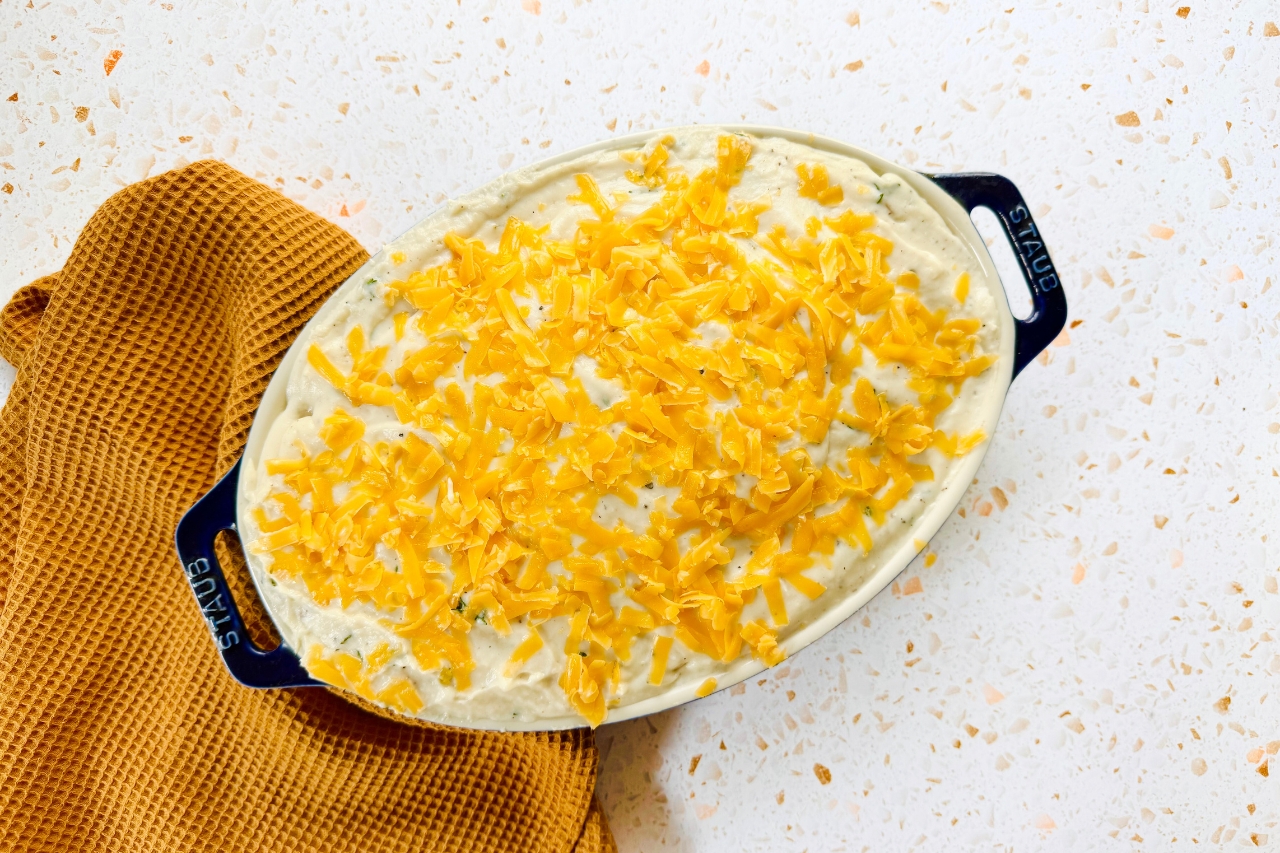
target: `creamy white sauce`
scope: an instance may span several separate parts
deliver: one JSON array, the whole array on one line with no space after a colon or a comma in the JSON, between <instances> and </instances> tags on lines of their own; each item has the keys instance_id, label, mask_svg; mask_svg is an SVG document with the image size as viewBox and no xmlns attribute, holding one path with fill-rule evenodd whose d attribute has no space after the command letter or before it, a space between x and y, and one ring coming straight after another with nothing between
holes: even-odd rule
<instances>
[{"instance_id":1,"label":"creamy white sauce","mask_svg":"<svg viewBox=\"0 0 1280 853\"><path fill-rule=\"evenodd\" d=\"M594 404L603 410L608 409L617 403L626 400L628 396L627 390L617 381L599 375L599 363L589 355L578 354L572 364L573 376L578 379Z\"/></svg>"},{"instance_id":2,"label":"creamy white sauce","mask_svg":"<svg viewBox=\"0 0 1280 853\"><path fill-rule=\"evenodd\" d=\"M974 258L941 217L912 187L895 174L880 175L862 161L823 152L779 138L753 138L754 153L732 198L739 202L768 196L772 206L760 216L760 236L781 223L793 238L803 233L806 219L847 209L877 215L873 231L895 243L889 262L894 275L909 269L920 277L919 296L928 308L981 319L980 352L999 352L1002 295L994 291ZM606 196L626 195L620 212L628 217L647 209L661 193L628 182L625 172L636 167L613 151L599 151L554 167L516 171L458 200L383 249L362 274L366 281L347 285L323 307L299 348L315 342L344 373L352 367L344 339L354 324L362 327L372 346L389 345L389 366L426 342L411 324L401 341L394 340L392 312L383 299L384 284L450 259L442 241L447 231L481 238L494 249L507 216L517 216L538 226L549 225L552 239L571 238L584 209L564 200L577 191L573 175L590 172ZM559 617L539 626L545 644L513 679L503 676L503 667L527 632L519 619L505 638L485 624L475 624L469 636L475 668L468 691L442 685L436 673L421 671L408 653L407 644L377 621L378 614L368 605L318 606L301 582L267 577L262 558L251 555L259 586L286 642L301 653L317 642L329 653L339 650L366 657L385 641L398 651L372 685L376 691L390 677L409 676L425 703L421 717L445 723L497 726L575 715L557 681L563 668L567 620ZM888 513L884 525L868 524L876 546L866 555L839 542L832 558L823 557L807 574L828 590L814 602L783 585L790 623L779 631L780 644L851 594L908 539L923 509L946 488L957 461L931 449L912 460L932 465L937 479L916 484L911 494ZM271 425L255 469L245 473L250 502L263 504L271 491L283 488L281 477L266 474L264 460L296 455L291 443L299 440L314 453L324 449L316 431L336 408L351 410L351 404L300 357L289 376L286 409ZM639 640L623 670L615 708L721 674L727 666L675 643L662 686L648 685L651 642ZM993 396L1004 393L996 369L966 382L961 397L938 419L937 428L965 435L982 426ZM594 520L609 528L620 518L635 531L645 530L651 510L668 509L680 491L655 483L640 490L636 508L609 496L599 502ZM685 128L654 135L674 135L670 159L693 174L715 162L716 128ZM867 376L893 405L915 401L905 366L879 365L867 351L854 376ZM797 195L796 165L825 164L832 183L844 188L844 202L830 209ZM580 354L571 373L598 406L605 409L627 397L622 384L599 375L596 361ZM847 473L843 460L849 447L867 444L867 436L836 421L821 445L806 445L814 461ZM363 406L358 411L370 437L396 438L407 431L390 408ZM731 579L741 575L754 547L748 539L729 539L737 554L725 574ZM710 347L733 334L723 323L709 322L696 329L703 345ZM470 397L474 381L463 377L461 363L436 381L439 388L455 381ZM968 272L972 285L963 309L954 302L953 287L961 272ZM740 622L768 618L762 595L745 608ZM529 309L528 325L536 330L544 312L526 298L520 300ZM745 498L755 479L737 474L737 493ZM751 256L764 257L764 248L740 239L736 243ZM378 553L388 567L398 565L395 553L384 548ZM246 542L260 535L246 512ZM622 593L614 593L615 609L631 603ZM731 410L732 402L710 402L713 410ZM432 558L448 564L448 556L437 548ZM849 383L843 408L852 412Z\"/></svg>"}]
</instances>

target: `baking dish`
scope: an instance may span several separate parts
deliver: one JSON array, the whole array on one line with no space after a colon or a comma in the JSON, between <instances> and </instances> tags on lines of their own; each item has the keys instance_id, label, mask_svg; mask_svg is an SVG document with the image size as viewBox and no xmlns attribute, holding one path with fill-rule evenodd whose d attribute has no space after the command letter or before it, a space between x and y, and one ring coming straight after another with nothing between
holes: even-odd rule
<instances>
[{"instance_id":1,"label":"baking dish","mask_svg":"<svg viewBox=\"0 0 1280 853\"><path fill-rule=\"evenodd\" d=\"M968 216L974 207L986 206L997 215L1021 263L1035 309L1025 321L1014 319L1005 300L995 298L1001 319L995 383L1000 393L992 393L976 411L987 436L993 436L1006 389L1017 373L1059 333L1066 319L1066 301L1043 241L1022 198L1009 180L990 174L923 175L895 165L862 150L813 135L765 127L735 125L714 127L719 131L785 139L810 149L861 160L879 174L893 174L909 185L940 215L990 283L1000 280L987 250ZM239 463L181 519L176 536L178 550L189 582L231 675L248 687L275 688L325 685L309 676L288 645L266 652L250 642L213 552L213 539L222 529L242 530L245 487ZM883 563L850 593L834 599L819 616L787 637L787 650L792 655L844 620L888 584L928 541L955 508L984 456L987 442L958 461L942 489L911 527L911 538L886 556ZM269 425L285 407L287 378L303 349L295 344L284 357L265 393L245 446L246 471L254 469ZM658 694L614 709L609 718L613 722L662 710L695 698L693 686L677 685ZM651 132L612 140L572 151L512 174L532 176L585 155L638 147L655 135ZM502 729L559 729L583 724L578 717L473 722L476 727ZM761 671L763 664L753 658L739 658L716 681L721 689ZM340 293L364 280L390 249L384 249L339 289ZM267 576L250 556L251 573L260 591ZM447 222L452 213L446 208L423 222ZM270 596L261 596L271 613ZM305 341L310 323L298 338Z\"/></svg>"}]
</instances>

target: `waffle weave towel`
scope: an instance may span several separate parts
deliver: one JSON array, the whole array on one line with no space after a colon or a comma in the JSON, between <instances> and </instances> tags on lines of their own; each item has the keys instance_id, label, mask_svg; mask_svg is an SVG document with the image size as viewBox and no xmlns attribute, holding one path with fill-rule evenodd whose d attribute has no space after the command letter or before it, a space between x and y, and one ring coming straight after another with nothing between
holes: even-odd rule
<instances>
[{"instance_id":1,"label":"waffle weave towel","mask_svg":"<svg viewBox=\"0 0 1280 853\"><path fill-rule=\"evenodd\" d=\"M260 691L240 687L226 674L183 576L172 542L178 517L237 459L267 380L305 320L368 256L350 235L223 164L203 161L123 189L91 218L62 271L22 288L0 313L0 354L18 368L17 380L0 417L0 850L119 851L611 851L615 848L593 794L598 756L590 731L501 735L394 721L324 690ZM242 562L223 548L223 562L255 640L270 643L271 629L253 599Z\"/></svg>"}]
</instances>

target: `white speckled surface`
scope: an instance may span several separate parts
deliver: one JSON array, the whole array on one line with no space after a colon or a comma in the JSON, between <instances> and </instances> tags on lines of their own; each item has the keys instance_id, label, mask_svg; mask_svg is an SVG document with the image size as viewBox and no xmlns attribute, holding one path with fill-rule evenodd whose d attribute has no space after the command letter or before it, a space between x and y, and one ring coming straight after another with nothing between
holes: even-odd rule
<instances>
[{"instance_id":1,"label":"white speckled surface","mask_svg":"<svg viewBox=\"0 0 1280 853\"><path fill-rule=\"evenodd\" d=\"M1280 220L1280 9L1272 0L990 4L781 4L744 11L737 4L509 2L438 6L102 3L0 6L0 297L61 264L89 213L118 186L203 157L219 157L347 228L373 250L446 197L544 155L632 129L699 121L748 121L797 127L840 138L923 170L997 170L1015 179L1032 206L1066 282L1075 328L1015 382L995 444L963 507L932 543L936 565L917 563L860 615L762 679L654 718L603 727L600 795L622 850L1165 849L1192 844L1275 845L1280 809L1277 781L1264 774L1280 750L1279 543L1268 542L1280 497L1280 300L1277 225ZM103 59L122 51L109 77ZM0 395L13 374L0 368Z\"/></svg>"}]
</instances>

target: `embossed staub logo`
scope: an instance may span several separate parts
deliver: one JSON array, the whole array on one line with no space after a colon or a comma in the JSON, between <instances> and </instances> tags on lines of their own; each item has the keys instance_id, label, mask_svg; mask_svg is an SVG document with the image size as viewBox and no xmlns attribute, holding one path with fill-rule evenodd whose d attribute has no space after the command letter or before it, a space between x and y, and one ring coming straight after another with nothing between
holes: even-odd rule
<instances>
[{"instance_id":1,"label":"embossed staub logo","mask_svg":"<svg viewBox=\"0 0 1280 853\"><path fill-rule=\"evenodd\" d=\"M225 593L219 590L217 581L210 572L210 565L206 558L201 557L184 566L186 576L212 634L220 650L225 650L240 642L238 633L230 628L231 616L224 598Z\"/></svg>"},{"instance_id":2,"label":"embossed staub logo","mask_svg":"<svg viewBox=\"0 0 1280 853\"><path fill-rule=\"evenodd\" d=\"M1010 211L1009 219L1016 226L1022 226L1020 230L1013 230L1019 253L1029 268L1034 273L1033 280L1040 291L1049 291L1059 287L1060 283L1046 250L1042 239L1025 205L1019 204Z\"/></svg>"}]
</instances>

